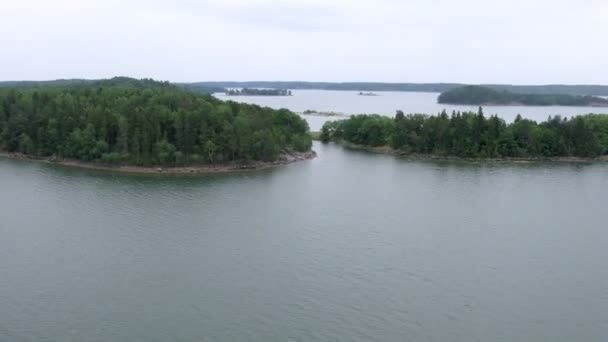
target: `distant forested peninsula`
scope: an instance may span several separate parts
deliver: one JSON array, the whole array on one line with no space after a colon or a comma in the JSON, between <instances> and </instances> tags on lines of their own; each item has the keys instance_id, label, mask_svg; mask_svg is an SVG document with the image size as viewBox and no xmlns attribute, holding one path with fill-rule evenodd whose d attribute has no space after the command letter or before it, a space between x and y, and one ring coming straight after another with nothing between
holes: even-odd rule
<instances>
[{"instance_id":1,"label":"distant forested peninsula","mask_svg":"<svg viewBox=\"0 0 608 342\"><path fill-rule=\"evenodd\" d=\"M254 81L242 82L221 81L217 82L196 82L182 85L195 90L200 87L201 89L218 88L265 88L288 89L306 89L329 90L352 91L365 91L369 92L384 91L430 92L437 92L439 93L468 85L460 83L392 83L370 82L314 82L292 81ZM482 84L481 86L500 91L506 91L515 93L532 94L556 94L585 95L608 96L608 85L519 85L497 84Z\"/></svg>"},{"instance_id":2,"label":"distant forested peninsula","mask_svg":"<svg viewBox=\"0 0 608 342\"><path fill-rule=\"evenodd\" d=\"M364 91L368 92L381 91L433 92L439 93L468 85L461 83L397 83L375 82L316 82L294 81L248 81L244 82L226 81L203 81L205 82L172 83L177 86L197 93L221 93L226 89L245 88L303 89L354 91ZM481 84L481 86L496 90L524 94L558 94L583 95L608 96L608 85L563 85L559 84L547 85L520 85L498 84ZM99 80L73 79L63 79L48 81L8 81L0 82L0 87L18 87L25 88L55 86L77 86L101 81ZM122 77L123 81L130 78Z\"/></svg>"},{"instance_id":3,"label":"distant forested peninsula","mask_svg":"<svg viewBox=\"0 0 608 342\"><path fill-rule=\"evenodd\" d=\"M496 90L491 88L479 86L466 86L445 91L438 96L438 103L447 104L480 105L519 105L542 106L608 106L608 100L597 96L560 94L523 94L511 92L504 90Z\"/></svg>"},{"instance_id":4,"label":"distant forested peninsula","mask_svg":"<svg viewBox=\"0 0 608 342\"><path fill-rule=\"evenodd\" d=\"M115 85L128 86L136 88L140 88L149 86L153 83L164 83L168 84L170 82L161 82L150 79L136 79L128 77L115 77L110 79L63 79L44 81L0 81L0 88L30 89L41 88L47 90L51 88L56 88L67 89L90 85L99 85L110 86ZM183 88L194 92L207 94L224 92L225 87L209 86L197 84L185 83L172 83L175 87Z\"/></svg>"},{"instance_id":5,"label":"distant forested peninsula","mask_svg":"<svg viewBox=\"0 0 608 342\"><path fill-rule=\"evenodd\" d=\"M225 89L225 94L229 96L291 96L292 94L290 90L284 89L275 89L265 88L261 89L255 88L244 88L240 89Z\"/></svg>"},{"instance_id":6,"label":"distant forested peninsula","mask_svg":"<svg viewBox=\"0 0 608 342\"><path fill-rule=\"evenodd\" d=\"M300 153L310 153L311 140L307 123L296 114L285 109L279 110L229 101L225 102L208 95L195 94L165 81L119 79L64 85L6 88L0 88L0 151L53 160L71 160L109 165L164 166L171 167L180 166L227 164L242 165L253 162L273 162Z\"/></svg>"},{"instance_id":7,"label":"distant forested peninsula","mask_svg":"<svg viewBox=\"0 0 608 342\"><path fill-rule=\"evenodd\" d=\"M437 115L414 114L406 115L399 111L394 118L375 115L358 115L344 120L327 122L322 128L320 139L326 142L331 141L342 142L360 147L403 154L437 157L486 158L512 158L529 159L571 157L594 158L608 155L608 115L594 114L579 116L569 119L557 116L540 123L518 116L514 122L509 124L496 116L485 117L481 108L478 113L470 112L454 112L449 116L445 111Z\"/></svg>"}]
</instances>

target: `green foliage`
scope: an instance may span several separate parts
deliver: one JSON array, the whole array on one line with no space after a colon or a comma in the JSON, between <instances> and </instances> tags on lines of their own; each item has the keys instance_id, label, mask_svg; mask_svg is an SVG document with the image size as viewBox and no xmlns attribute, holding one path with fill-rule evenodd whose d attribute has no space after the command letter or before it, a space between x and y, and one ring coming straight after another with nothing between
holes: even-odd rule
<instances>
[{"instance_id":1,"label":"green foliage","mask_svg":"<svg viewBox=\"0 0 608 342\"><path fill-rule=\"evenodd\" d=\"M25 154L29 154L34 153L34 144L32 140L26 133L22 133L19 137L19 151Z\"/></svg>"},{"instance_id":2,"label":"green foliage","mask_svg":"<svg viewBox=\"0 0 608 342\"><path fill-rule=\"evenodd\" d=\"M129 161L131 159L130 158L129 154L125 153L115 152L109 152L111 153L106 153L102 154L101 159L102 162L106 164L113 164L118 165L123 164Z\"/></svg>"},{"instance_id":3,"label":"green foliage","mask_svg":"<svg viewBox=\"0 0 608 342\"><path fill-rule=\"evenodd\" d=\"M171 165L175 163L176 157L176 149L174 145L170 143L166 140L162 140L156 144L158 163L162 165Z\"/></svg>"},{"instance_id":4,"label":"green foliage","mask_svg":"<svg viewBox=\"0 0 608 342\"><path fill-rule=\"evenodd\" d=\"M328 122L321 129L321 141L343 141L366 146L376 146L389 145L394 148L409 153L429 154L476 158L520 157L545 157L568 156L591 157L608 154L608 115L591 114L574 118L570 120L557 116L541 123L519 117L512 123L507 125L504 121L496 116L485 117L481 108L477 113L467 112L463 113L455 112L450 116L443 112L435 116L420 114L405 115L399 111L394 119L375 115L358 115L345 120Z\"/></svg>"},{"instance_id":5,"label":"green foliage","mask_svg":"<svg viewBox=\"0 0 608 342\"><path fill-rule=\"evenodd\" d=\"M530 105L547 106L551 105L570 106L578 106L601 105L608 106L608 100L596 96L559 94L555 93L551 94L525 94L510 92L503 90L496 90L489 87L475 86L465 86L446 91L440 94L438 98L438 103L463 104L471 105L494 104L501 104L505 105L514 104Z\"/></svg>"},{"instance_id":6,"label":"green foliage","mask_svg":"<svg viewBox=\"0 0 608 342\"><path fill-rule=\"evenodd\" d=\"M377 115L356 115L346 120L329 122L323 127L321 137L322 141L328 141L330 137L343 138L353 143L362 145L377 146L385 145L388 143L392 124L392 120L390 118Z\"/></svg>"},{"instance_id":7,"label":"green foliage","mask_svg":"<svg viewBox=\"0 0 608 342\"><path fill-rule=\"evenodd\" d=\"M171 166L195 163L240 162L251 160L274 161L283 151L309 151L312 144L307 123L297 115L287 110L275 110L254 105L224 102L208 95L198 95L164 82L115 78L107 81L75 83L68 86L46 86L38 85L34 88L10 88L0 89L0 149L40 156L56 156L91 162L114 164L161 165Z\"/></svg>"}]
</instances>

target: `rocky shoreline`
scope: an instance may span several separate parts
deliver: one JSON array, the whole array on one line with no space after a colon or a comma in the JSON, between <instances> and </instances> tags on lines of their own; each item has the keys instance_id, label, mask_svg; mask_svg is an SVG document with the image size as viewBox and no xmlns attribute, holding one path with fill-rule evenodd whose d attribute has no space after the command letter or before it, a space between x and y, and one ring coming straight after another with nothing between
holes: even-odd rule
<instances>
[{"instance_id":1,"label":"rocky shoreline","mask_svg":"<svg viewBox=\"0 0 608 342\"><path fill-rule=\"evenodd\" d=\"M311 150L307 152L291 152L281 154L277 160L272 162L265 162L259 161L244 163L232 163L205 165L194 165L174 167L148 166L122 165L110 165L92 162L85 162L74 160L64 159L60 159L53 157L38 157L17 153L0 151L0 157L38 162L92 170L110 171L139 174L213 174L239 172L254 171L266 169L312 159L316 157L316 152Z\"/></svg>"}]
</instances>

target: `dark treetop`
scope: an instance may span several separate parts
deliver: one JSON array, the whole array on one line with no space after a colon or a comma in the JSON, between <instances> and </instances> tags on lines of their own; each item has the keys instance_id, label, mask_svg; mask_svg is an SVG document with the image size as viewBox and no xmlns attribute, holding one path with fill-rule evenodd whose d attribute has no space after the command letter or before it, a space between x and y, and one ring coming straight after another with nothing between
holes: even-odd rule
<instances>
[{"instance_id":1,"label":"dark treetop","mask_svg":"<svg viewBox=\"0 0 608 342\"><path fill-rule=\"evenodd\" d=\"M445 91L438 96L438 103L474 105L486 105L490 104L499 105L534 105L547 106L551 105L564 106L608 106L608 100L600 97L584 95L550 94L523 94L511 92L504 90L496 90L488 87L474 86L466 86Z\"/></svg>"},{"instance_id":2,"label":"dark treetop","mask_svg":"<svg viewBox=\"0 0 608 342\"><path fill-rule=\"evenodd\" d=\"M608 154L608 115L593 114L567 119L557 116L540 123L518 117L511 125L496 116L485 117L481 108L478 113L466 112L454 112L450 117L445 111L435 116L420 114L405 115L399 111L394 119L376 115L357 115L345 120L329 122L324 125L321 134L321 141L345 141L354 144L373 147L388 146L406 153L412 153L473 158L499 158L506 157L525 158L574 156L583 157L595 157Z\"/></svg>"},{"instance_id":3,"label":"dark treetop","mask_svg":"<svg viewBox=\"0 0 608 342\"><path fill-rule=\"evenodd\" d=\"M156 82L151 80L114 79L62 87L58 85L0 89L0 150L38 156L53 156L91 162L143 165L181 165L229 162L244 162L252 160L271 161L277 159L282 152L311 150L311 142L307 123L297 115L285 109L278 110L252 105L221 101L209 95L195 94L165 82Z\"/></svg>"}]
</instances>

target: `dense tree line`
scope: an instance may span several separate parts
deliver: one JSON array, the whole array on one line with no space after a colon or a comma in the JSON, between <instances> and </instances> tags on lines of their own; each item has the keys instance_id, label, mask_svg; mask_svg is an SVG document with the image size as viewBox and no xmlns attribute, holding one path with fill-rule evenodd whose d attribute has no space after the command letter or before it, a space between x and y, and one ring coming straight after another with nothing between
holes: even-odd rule
<instances>
[{"instance_id":1,"label":"dense tree line","mask_svg":"<svg viewBox=\"0 0 608 342\"><path fill-rule=\"evenodd\" d=\"M404 115L401 111L393 118L375 115L357 115L345 120L327 122L323 127L321 133L321 141L343 141L366 146L388 146L409 153L427 154L476 158L520 157L524 158L569 156L592 157L608 154L608 115L594 114L579 116L569 119L556 116L540 123L518 116L514 122L509 124L496 116L485 117L481 108L478 113L470 112L453 112L450 116L444 111L438 115L431 116L422 114Z\"/></svg>"},{"instance_id":2,"label":"dense tree line","mask_svg":"<svg viewBox=\"0 0 608 342\"><path fill-rule=\"evenodd\" d=\"M250 96L291 96L292 94L290 90L284 89L269 89L245 88L240 89L225 89L226 95L233 96L245 95Z\"/></svg>"},{"instance_id":3,"label":"dense tree line","mask_svg":"<svg viewBox=\"0 0 608 342\"><path fill-rule=\"evenodd\" d=\"M477 105L491 104L502 105L515 104L549 106L547 105L570 106L589 106L593 105L600 106L608 106L608 100L600 97L586 95L550 94L524 94L509 92L505 90L499 91L488 87L474 86L467 86L449 90L440 94L438 98L438 103Z\"/></svg>"},{"instance_id":4,"label":"dense tree line","mask_svg":"<svg viewBox=\"0 0 608 342\"><path fill-rule=\"evenodd\" d=\"M62 79L47 81L0 81L0 88L19 88L23 89L40 88L46 89L53 88L72 88L87 85L103 85L108 86L115 85L137 87L155 87L161 84L169 85L169 82L160 82L149 79L143 79L139 80L127 77L114 77L114 78L102 80L74 79ZM211 94L224 91L224 87L217 87L191 83L175 83L171 85L199 93Z\"/></svg>"},{"instance_id":5,"label":"dense tree line","mask_svg":"<svg viewBox=\"0 0 608 342\"><path fill-rule=\"evenodd\" d=\"M59 89L63 89L76 88L88 85L105 86L115 86L141 88L150 87L175 87L168 82L156 81L152 79L137 79L121 76L108 79L97 80L77 79L63 79L48 81L6 81L0 82L0 88L10 88L29 89L40 88L47 90L52 88Z\"/></svg>"},{"instance_id":6,"label":"dense tree line","mask_svg":"<svg viewBox=\"0 0 608 342\"><path fill-rule=\"evenodd\" d=\"M177 165L257 160L270 161L277 159L283 151L307 151L312 148L307 123L297 115L285 109L278 110L252 105L221 101L209 95L194 94L171 84L149 80L114 80L67 87L8 88L0 89L0 150L23 153L38 156L52 156L92 162L145 165Z\"/></svg>"}]
</instances>

